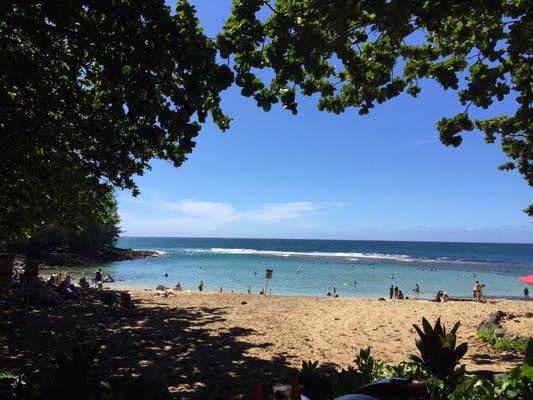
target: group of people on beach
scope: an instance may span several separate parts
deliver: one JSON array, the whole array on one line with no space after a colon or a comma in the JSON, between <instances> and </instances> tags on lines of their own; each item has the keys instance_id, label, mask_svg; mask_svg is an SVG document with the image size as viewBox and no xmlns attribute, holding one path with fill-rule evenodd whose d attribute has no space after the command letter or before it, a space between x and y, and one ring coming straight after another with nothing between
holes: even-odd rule
<instances>
[{"instance_id":1,"label":"group of people on beach","mask_svg":"<svg viewBox=\"0 0 533 400\"><path fill-rule=\"evenodd\" d=\"M439 290L436 295L436 301L439 302L447 302L451 299L446 291Z\"/></svg>"},{"instance_id":2,"label":"group of people on beach","mask_svg":"<svg viewBox=\"0 0 533 400\"><path fill-rule=\"evenodd\" d=\"M67 299L77 299L86 300L91 298L91 296L88 296L86 292L90 285L86 278L83 275L80 279L77 285L73 282L71 275L62 271L60 271L55 274L51 274L47 282L48 286L58 292L61 297Z\"/></svg>"},{"instance_id":3,"label":"group of people on beach","mask_svg":"<svg viewBox=\"0 0 533 400\"><path fill-rule=\"evenodd\" d=\"M409 299L409 297L404 295L404 293L400 290L398 286L391 285L389 289L389 299L391 300L396 299L400 300ZM416 291L419 292L420 288L418 284L416 284ZM412 290L415 291L415 289Z\"/></svg>"},{"instance_id":4,"label":"group of people on beach","mask_svg":"<svg viewBox=\"0 0 533 400\"><path fill-rule=\"evenodd\" d=\"M482 291L485 286L484 284L481 284L477 279L473 287L473 296L477 302L480 302L481 300L482 295Z\"/></svg>"}]
</instances>

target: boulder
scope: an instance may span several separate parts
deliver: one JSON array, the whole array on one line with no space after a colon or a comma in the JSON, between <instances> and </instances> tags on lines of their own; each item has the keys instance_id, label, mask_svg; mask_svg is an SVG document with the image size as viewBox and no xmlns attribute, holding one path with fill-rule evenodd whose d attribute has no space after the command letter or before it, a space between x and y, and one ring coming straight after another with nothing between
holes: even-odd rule
<instances>
[{"instance_id":1,"label":"boulder","mask_svg":"<svg viewBox=\"0 0 533 400\"><path fill-rule=\"evenodd\" d=\"M502 318L506 316L506 313L502 311L498 311L491 313L487 318L478 325L477 329L478 331L490 329L495 329L500 327L500 322Z\"/></svg>"},{"instance_id":2,"label":"boulder","mask_svg":"<svg viewBox=\"0 0 533 400\"><path fill-rule=\"evenodd\" d=\"M505 336L505 330L500 327L498 327L494 329L494 335L499 338Z\"/></svg>"}]
</instances>

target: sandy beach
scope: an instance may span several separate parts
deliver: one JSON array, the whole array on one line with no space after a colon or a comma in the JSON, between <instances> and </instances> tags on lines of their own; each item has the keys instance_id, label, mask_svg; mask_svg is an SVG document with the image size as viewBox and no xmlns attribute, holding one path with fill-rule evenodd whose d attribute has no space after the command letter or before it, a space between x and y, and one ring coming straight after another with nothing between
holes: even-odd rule
<instances>
[{"instance_id":1,"label":"sandy beach","mask_svg":"<svg viewBox=\"0 0 533 400\"><path fill-rule=\"evenodd\" d=\"M506 371L520 363L520 357L510 353L497 351L476 337L476 327L489 313L499 310L516 314L533 311L533 303L521 301L503 301L493 304L466 302L439 303L426 301L380 301L372 299L266 296L225 293L193 293L183 292L164 298L151 291L131 291L135 307L131 309L107 307L97 303L72 303L47 309L35 309L29 320L36 329L55 331L101 341L104 355L100 359L103 367L118 375L132 368L135 374L164 376L176 399L215 399L248 398L255 380L269 382L286 379L295 375L303 360L314 360L345 368L351 364L360 348L371 346L374 356L390 364L405 360L406 354L415 352L415 332L411 325L425 317L433 323L439 316L448 328L460 319L459 342L468 341L469 349L464 361L469 371L483 370ZM533 318L517 318L506 322L514 334L526 336L533 332ZM14 323L22 316L14 312L6 318ZM6 357L15 364L18 360ZM31 355L38 362L38 357Z\"/></svg>"},{"instance_id":2,"label":"sandy beach","mask_svg":"<svg viewBox=\"0 0 533 400\"><path fill-rule=\"evenodd\" d=\"M459 340L468 342L470 347L464 360L469 370L484 369L504 372L516 364L505 355L495 358L492 351L476 337L476 326L492 312L499 310L514 313L533 312L533 303L518 301L502 301L495 304L468 302L456 302L440 303L429 301L383 301L355 298L330 298L244 295L240 294L192 293L181 293L165 298L154 296L153 292L136 291L134 297L141 300L142 307L168 307L180 309L217 309L218 318L209 322L203 329L207 329L215 336L220 332L241 328L251 331L241 340L256 345L246 352L247 355L271 361L278 357L284 358L292 366L299 367L304 360L316 360L346 368L352 361L360 348L370 346L374 355L387 363L397 363L405 360L407 354L416 352L415 342L416 334L412 324L420 324L423 316L433 323L439 317L450 330L456 321L461 321ZM506 322L507 329L515 335L528 336L533 332L533 319L519 318Z\"/></svg>"}]
</instances>

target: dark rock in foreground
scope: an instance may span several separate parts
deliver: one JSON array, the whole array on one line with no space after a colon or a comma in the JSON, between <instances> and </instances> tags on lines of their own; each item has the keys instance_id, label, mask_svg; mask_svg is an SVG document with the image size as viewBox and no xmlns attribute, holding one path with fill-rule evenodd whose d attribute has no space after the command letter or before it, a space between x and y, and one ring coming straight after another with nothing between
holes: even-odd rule
<instances>
[{"instance_id":1,"label":"dark rock in foreground","mask_svg":"<svg viewBox=\"0 0 533 400\"><path fill-rule=\"evenodd\" d=\"M59 252L59 251L49 253L43 257L43 261L48 265L53 266L93 264L94 263L103 263L130 260L142 259L160 256L158 252L150 250L139 250L116 248L110 248L112 249L97 250L80 253Z\"/></svg>"}]
</instances>

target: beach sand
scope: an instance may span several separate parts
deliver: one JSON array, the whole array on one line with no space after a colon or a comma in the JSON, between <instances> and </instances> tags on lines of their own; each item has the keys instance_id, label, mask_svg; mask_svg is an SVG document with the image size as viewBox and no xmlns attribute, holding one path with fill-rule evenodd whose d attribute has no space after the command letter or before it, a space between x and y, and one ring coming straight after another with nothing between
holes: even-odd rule
<instances>
[{"instance_id":1,"label":"beach sand","mask_svg":"<svg viewBox=\"0 0 533 400\"><path fill-rule=\"evenodd\" d=\"M35 327L42 330L51 329L103 342L105 356L100 358L104 367L117 375L132 368L136 374L165 378L176 399L218 399L249 398L254 382L260 380L267 382L290 379L305 360L314 360L344 368L352 364L360 349L371 345L373 355L387 363L405 361L407 353L416 353L414 324L420 324L423 316L433 323L439 316L449 330L457 320L461 321L458 344L466 340L470 347L463 361L469 371L488 370L499 372L506 371L519 364L522 358L511 353L497 351L476 337L476 327L489 313L499 310L515 313L533 312L533 303L520 301L502 301L492 304L470 302L388 301L354 298L332 298L269 296L223 293L197 293L178 292L173 296L163 298L150 291L130 291L136 307L131 310L107 307L98 304L86 303L34 311L30 319ZM531 335L531 319L513 323L513 334Z\"/></svg>"}]
</instances>

